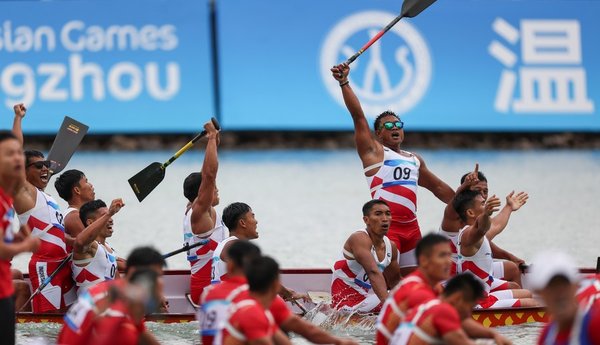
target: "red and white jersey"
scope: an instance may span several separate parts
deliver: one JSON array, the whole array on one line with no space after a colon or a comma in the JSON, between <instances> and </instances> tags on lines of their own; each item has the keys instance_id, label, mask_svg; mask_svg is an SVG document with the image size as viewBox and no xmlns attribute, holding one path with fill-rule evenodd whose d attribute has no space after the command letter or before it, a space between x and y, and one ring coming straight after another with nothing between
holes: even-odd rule
<instances>
[{"instance_id":1,"label":"red and white jersey","mask_svg":"<svg viewBox=\"0 0 600 345\"><path fill-rule=\"evenodd\" d=\"M0 216L2 217L0 220L0 234L4 243L11 243L14 239L14 235L15 211L14 211L12 198L4 192L4 190L0 187ZM10 273L11 260L0 259L0 299L4 299L13 295L14 291L11 272Z\"/></svg>"},{"instance_id":2,"label":"red and white jersey","mask_svg":"<svg viewBox=\"0 0 600 345\"><path fill-rule=\"evenodd\" d=\"M461 321L457 311L449 304L442 302L438 299L434 299L411 310L407 315L405 320L396 330L390 342L393 345L407 345L413 343L412 339L415 337L421 339L415 343L439 344L444 344L442 337L449 332L457 331L461 329ZM421 327L428 321L433 326L436 334L432 335L426 332Z\"/></svg>"},{"instance_id":3,"label":"red and white jersey","mask_svg":"<svg viewBox=\"0 0 600 345\"><path fill-rule=\"evenodd\" d=\"M375 175L366 177L371 193L372 199L380 199L387 202L392 214L392 224L412 222L416 219L417 203L417 193L420 165L420 161L416 155L406 151L402 151L403 154L398 153L384 146L384 157L382 162L369 166L364 169L365 173L375 168L380 167Z\"/></svg>"},{"instance_id":4,"label":"red and white jersey","mask_svg":"<svg viewBox=\"0 0 600 345\"><path fill-rule=\"evenodd\" d=\"M224 327L217 335L214 340L214 345L220 345L225 343L229 338L233 338L243 343L264 338L271 338L278 329L272 314L269 310L265 310L255 299L249 298L235 304L232 308L230 317L225 323Z\"/></svg>"},{"instance_id":5,"label":"red and white jersey","mask_svg":"<svg viewBox=\"0 0 600 345\"><path fill-rule=\"evenodd\" d=\"M462 228L456 237L455 245L458 254L457 257L457 273L470 272L482 281L487 293L491 290L494 285L493 268L493 259L491 247L488 239L484 235L482 245L473 256L466 256L461 253L461 239L464 232L467 227Z\"/></svg>"},{"instance_id":6,"label":"red and white jersey","mask_svg":"<svg viewBox=\"0 0 600 345\"><path fill-rule=\"evenodd\" d=\"M115 279L117 268L116 254L114 252L110 252L103 244L97 242L97 249L94 257L90 258L77 260L73 259L72 262L72 268L73 278L78 288L78 294L79 294L91 287L105 280L111 280Z\"/></svg>"},{"instance_id":7,"label":"red and white jersey","mask_svg":"<svg viewBox=\"0 0 600 345\"><path fill-rule=\"evenodd\" d=\"M185 244L192 245L199 242L205 241L208 243L192 249L187 253L187 259L190 263L192 276L198 272L203 268L212 266L212 261L213 253L219 243L228 237L229 237L229 231L218 215L214 228L200 235L195 235L192 230L191 222L192 208L186 211L183 224L184 242Z\"/></svg>"},{"instance_id":8,"label":"red and white jersey","mask_svg":"<svg viewBox=\"0 0 600 345\"><path fill-rule=\"evenodd\" d=\"M344 299L345 289L350 288L359 294L366 297L373 292L368 276L363 266L355 260L353 254L344 249L340 259L336 261L333 268L332 283L332 305L335 307L340 299ZM379 261L375 248L372 245L371 252L379 268L382 272L390 265L392 258L392 246L390 240L384 236L385 252L383 260ZM356 231L368 233L364 229Z\"/></svg>"},{"instance_id":9,"label":"red and white jersey","mask_svg":"<svg viewBox=\"0 0 600 345\"><path fill-rule=\"evenodd\" d=\"M32 236L40 237L41 243L40 247L31 257L36 258L42 261L61 261L67 254L65 240L65 232L63 224L63 216L59 206L51 196L42 191L36 189L36 202L34 208L18 216L21 224L26 224L30 227Z\"/></svg>"},{"instance_id":10,"label":"red and white jersey","mask_svg":"<svg viewBox=\"0 0 600 345\"><path fill-rule=\"evenodd\" d=\"M458 254L459 254L457 248L458 236L459 232L450 232L444 230L440 227L438 231L439 234L448 238L450 243L451 251L451 256L452 264L451 268L450 275L453 276L457 274Z\"/></svg>"},{"instance_id":11,"label":"red and white jersey","mask_svg":"<svg viewBox=\"0 0 600 345\"><path fill-rule=\"evenodd\" d=\"M428 284L424 275L418 269L402 279L400 283L389 293L388 297L384 303L377 319L376 330L376 345L387 345L399 323L403 321L408 310L436 298L436 292Z\"/></svg>"},{"instance_id":12,"label":"red and white jersey","mask_svg":"<svg viewBox=\"0 0 600 345\"><path fill-rule=\"evenodd\" d=\"M215 284L221 282L227 273L227 269L225 261L222 260L221 257L222 252L226 244L239 239L235 236L230 236L219 243L217 247L213 253L212 262L211 284Z\"/></svg>"}]
</instances>

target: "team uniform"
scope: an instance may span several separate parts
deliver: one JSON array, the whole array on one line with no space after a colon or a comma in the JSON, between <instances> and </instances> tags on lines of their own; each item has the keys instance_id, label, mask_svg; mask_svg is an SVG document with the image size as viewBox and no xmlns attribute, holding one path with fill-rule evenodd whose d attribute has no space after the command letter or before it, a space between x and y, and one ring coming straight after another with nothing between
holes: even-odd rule
<instances>
[{"instance_id":1,"label":"team uniform","mask_svg":"<svg viewBox=\"0 0 600 345\"><path fill-rule=\"evenodd\" d=\"M229 338L233 338L242 343L246 343L250 341L265 338L272 338L278 328L276 324L273 316L269 310L265 310L254 298L247 298L233 305L230 318L225 323L224 327L217 335L214 340L214 345L221 345L228 341Z\"/></svg>"},{"instance_id":2,"label":"team uniform","mask_svg":"<svg viewBox=\"0 0 600 345\"><path fill-rule=\"evenodd\" d=\"M386 201L391 210L392 220L387 236L395 243L400 253L400 267L408 267L417 266L416 259L414 251L418 242L422 238L416 214L417 208L417 192L420 167L421 163L417 156L407 151L401 151L410 155L409 157L400 154L384 146L384 157L382 162L370 166L364 169L365 173L375 168L380 167L375 175L366 177L372 198Z\"/></svg>"},{"instance_id":3,"label":"team uniform","mask_svg":"<svg viewBox=\"0 0 600 345\"><path fill-rule=\"evenodd\" d=\"M207 287L201 297L201 306L197 313L197 319L199 322L202 340L202 344L208 345L213 344L216 335L224 328L228 318L231 314L231 306L249 298L249 293L246 277L227 277L227 279L217 284ZM271 305L269 310L274 320L276 325L280 325L293 314L285 302L281 297L277 296Z\"/></svg>"},{"instance_id":4,"label":"team uniform","mask_svg":"<svg viewBox=\"0 0 600 345\"><path fill-rule=\"evenodd\" d=\"M456 331L461 330L461 321L457 311L450 304L442 302L438 299L434 299L422 305L409 311L404 322L397 328L390 342L393 345L402 345L419 344L424 342L428 344L444 344L442 339L445 334ZM428 333L423 329L424 325L434 326L435 336Z\"/></svg>"},{"instance_id":5,"label":"team uniform","mask_svg":"<svg viewBox=\"0 0 600 345\"><path fill-rule=\"evenodd\" d=\"M380 310L380 300L374 293L367 274L363 266L359 264L351 253L344 249L341 258L334 263L331 288L332 298L332 307L336 309L340 309L348 311L369 312L374 312ZM385 252L383 260L379 261L374 247L371 248L371 252L381 272L390 265L393 256L391 240L384 236ZM356 231L367 233L366 229Z\"/></svg>"},{"instance_id":6,"label":"team uniform","mask_svg":"<svg viewBox=\"0 0 600 345\"><path fill-rule=\"evenodd\" d=\"M3 340L10 344L15 344L15 307L13 298L14 290L10 268L11 266L10 260L0 259L0 334L2 334ZM5 244L13 242L14 238L15 227L18 227L15 221L14 215L15 215L12 198L6 194L2 188L0 188L0 214L2 217L0 220L0 235Z\"/></svg>"},{"instance_id":7,"label":"team uniform","mask_svg":"<svg viewBox=\"0 0 600 345\"><path fill-rule=\"evenodd\" d=\"M78 288L78 294L79 294L91 287L105 280L111 280L115 279L117 272L117 257L113 250L111 253L103 244L97 242L97 249L94 257L85 259L73 259L72 264L73 277Z\"/></svg>"},{"instance_id":8,"label":"team uniform","mask_svg":"<svg viewBox=\"0 0 600 345\"><path fill-rule=\"evenodd\" d=\"M63 216L63 220L66 219L69 214L76 211L77 211L78 213L79 209L69 206L62 214ZM68 253L72 252L73 248L72 246L68 245L66 247L67 254ZM69 234L67 231L67 234L71 235L72 237L76 237L72 235L74 234Z\"/></svg>"},{"instance_id":9,"label":"team uniform","mask_svg":"<svg viewBox=\"0 0 600 345\"><path fill-rule=\"evenodd\" d=\"M184 243L190 245L200 242L207 242L190 250L187 254L187 259L190 263L191 267L190 292L193 303L198 303L203 290L206 286L210 285L212 273L212 261L213 253L220 242L229 237L229 231L220 218L215 222L214 228L202 234L202 236L195 235L192 230L191 220L192 210L191 208L185 213L183 230L184 236Z\"/></svg>"},{"instance_id":10,"label":"team uniform","mask_svg":"<svg viewBox=\"0 0 600 345\"><path fill-rule=\"evenodd\" d=\"M103 311L108 310L109 304L108 295L111 287L119 288L124 286L125 280L105 281L91 287L79 295L77 301L73 304L65 315L64 319L64 323L57 340L58 344L71 345L84 344L88 344L96 317Z\"/></svg>"},{"instance_id":11,"label":"team uniform","mask_svg":"<svg viewBox=\"0 0 600 345\"><path fill-rule=\"evenodd\" d=\"M40 190L36 190L36 202L34 208L20 215L19 219L21 224L27 224L31 230L31 235L40 238L41 244L37 252L32 255L28 269L32 287L34 291L40 286L49 275L53 273L67 255L65 240L65 231L62 223L63 217L58 205L51 196ZM71 304L76 298L75 287L71 275L70 265L66 265L57 273L49 284L32 299L33 312L37 313L58 310Z\"/></svg>"},{"instance_id":12,"label":"team uniform","mask_svg":"<svg viewBox=\"0 0 600 345\"><path fill-rule=\"evenodd\" d=\"M211 284L215 284L222 281L226 278L227 274L227 270L226 263L221 259L221 255L226 244L232 241L238 240L237 236L230 236L219 243L213 253L212 262Z\"/></svg>"},{"instance_id":13,"label":"team uniform","mask_svg":"<svg viewBox=\"0 0 600 345\"><path fill-rule=\"evenodd\" d=\"M549 322L542 331L538 340L538 345L571 345L575 344L584 345L600 345L600 304L596 303L590 308L581 308L579 309L573 324L570 329L559 330L556 322Z\"/></svg>"},{"instance_id":14,"label":"team uniform","mask_svg":"<svg viewBox=\"0 0 600 345\"><path fill-rule=\"evenodd\" d=\"M391 338L395 330L399 324L405 317L406 312L424 303L436 298L436 292L428 284L424 275L418 269L404 278L390 293L383 305L377 319L376 330L376 345L388 345Z\"/></svg>"},{"instance_id":15,"label":"team uniform","mask_svg":"<svg viewBox=\"0 0 600 345\"><path fill-rule=\"evenodd\" d=\"M584 277L580 283L580 286L577 292L577 300L584 308L589 309L595 302L600 300L600 275L593 274L588 276Z\"/></svg>"},{"instance_id":16,"label":"team uniform","mask_svg":"<svg viewBox=\"0 0 600 345\"><path fill-rule=\"evenodd\" d=\"M145 326L143 321L136 324L131 318L126 304L122 301L116 301L104 312L101 318L94 320L92 327L91 337L87 343L97 345L114 345L116 339L119 345L137 345L141 334L145 331Z\"/></svg>"},{"instance_id":17,"label":"team uniform","mask_svg":"<svg viewBox=\"0 0 600 345\"><path fill-rule=\"evenodd\" d=\"M492 255L491 247L488 239L484 235L482 245L473 256L467 256L460 254L461 250L461 239L467 225L457 233L444 231L440 229L439 233L449 238L451 242L452 258L453 263L451 273L456 274L465 272L469 272L478 278L482 282L487 294L485 298L475 307L480 309L518 307L521 305L519 299L515 299L507 281L500 279L494 277L494 261Z\"/></svg>"}]
</instances>

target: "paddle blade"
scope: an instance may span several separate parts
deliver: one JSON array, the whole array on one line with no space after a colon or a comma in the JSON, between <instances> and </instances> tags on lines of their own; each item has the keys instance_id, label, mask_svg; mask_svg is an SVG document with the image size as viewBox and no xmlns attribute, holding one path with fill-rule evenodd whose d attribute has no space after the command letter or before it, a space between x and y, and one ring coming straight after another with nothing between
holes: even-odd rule
<instances>
[{"instance_id":1,"label":"paddle blade","mask_svg":"<svg viewBox=\"0 0 600 345\"><path fill-rule=\"evenodd\" d=\"M161 183L164 178L165 174L165 170L160 162L154 162L129 179L128 181L138 200L141 202L154 190L157 185Z\"/></svg>"},{"instance_id":2,"label":"paddle blade","mask_svg":"<svg viewBox=\"0 0 600 345\"><path fill-rule=\"evenodd\" d=\"M401 13L402 17L406 17L411 18L416 16L436 1L437 0L405 0L403 3Z\"/></svg>"},{"instance_id":3,"label":"paddle blade","mask_svg":"<svg viewBox=\"0 0 600 345\"><path fill-rule=\"evenodd\" d=\"M50 173L55 175L64 169L85 135L87 134L89 127L67 116L66 115L58 133L56 136L48 155L47 159L53 162L50 168Z\"/></svg>"}]
</instances>

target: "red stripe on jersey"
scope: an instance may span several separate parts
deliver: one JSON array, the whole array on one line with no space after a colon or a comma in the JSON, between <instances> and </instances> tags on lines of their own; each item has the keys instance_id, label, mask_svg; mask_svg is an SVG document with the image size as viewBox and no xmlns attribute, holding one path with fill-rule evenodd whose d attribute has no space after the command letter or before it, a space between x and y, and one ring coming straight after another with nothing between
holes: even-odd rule
<instances>
[{"instance_id":1,"label":"red stripe on jersey","mask_svg":"<svg viewBox=\"0 0 600 345\"><path fill-rule=\"evenodd\" d=\"M82 283L86 281L91 282L98 280L99 278L85 269L81 269L83 270L75 277L75 281L81 284Z\"/></svg>"},{"instance_id":2,"label":"red stripe on jersey","mask_svg":"<svg viewBox=\"0 0 600 345\"><path fill-rule=\"evenodd\" d=\"M391 186L383 188L383 190L387 191L393 194L401 196L408 199L409 200L414 204L416 205L417 199L415 192L408 188L404 186L400 185L395 185L397 186Z\"/></svg>"},{"instance_id":3,"label":"red stripe on jersey","mask_svg":"<svg viewBox=\"0 0 600 345\"><path fill-rule=\"evenodd\" d=\"M350 269L347 263L347 260L338 260L334 265L334 269L337 270L341 270L350 278L356 278L356 274L350 270Z\"/></svg>"},{"instance_id":4,"label":"red stripe on jersey","mask_svg":"<svg viewBox=\"0 0 600 345\"><path fill-rule=\"evenodd\" d=\"M489 280L491 275L490 274L479 267L473 262L471 261L466 261L462 263L462 268L463 272L467 271L467 270L473 273L474 274L489 285L491 283Z\"/></svg>"}]
</instances>

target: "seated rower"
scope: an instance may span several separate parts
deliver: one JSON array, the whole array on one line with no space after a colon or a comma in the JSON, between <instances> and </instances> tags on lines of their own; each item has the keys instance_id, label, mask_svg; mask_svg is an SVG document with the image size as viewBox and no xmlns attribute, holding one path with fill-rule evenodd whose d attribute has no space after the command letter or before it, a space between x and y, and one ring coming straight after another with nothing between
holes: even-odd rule
<instances>
[{"instance_id":1,"label":"seated rower","mask_svg":"<svg viewBox=\"0 0 600 345\"><path fill-rule=\"evenodd\" d=\"M250 242L243 240L238 240L231 243L223 254L226 262L227 278L223 281L206 288L201 298L201 305L197 317L201 328L202 344L213 344L214 337L224 326L225 321L229 318L229 307L249 297L247 281L244 275L244 265L253 259L261 255L260 249ZM269 310L273 316L275 322L284 332L293 332L316 344L357 345L354 341L335 337L309 322L291 312L284 301L278 296L270 306Z\"/></svg>"},{"instance_id":2,"label":"seated rower","mask_svg":"<svg viewBox=\"0 0 600 345\"><path fill-rule=\"evenodd\" d=\"M125 205L121 199L114 199L108 209L103 200L96 200L86 203L81 207L79 212L81 220L87 227L77 235L74 244L72 266L73 277L78 287L78 294L82 293L92 286L97 284L105 280L112 280L116 278L118 274L117 267L117 255L105 240L113 234L113 222L112 217Z\"/></svg>"},{"instance_id":3,"label":"seated rower","mask_svg":"<svg viewBox=\"0 0 600 345\"><path fill-rule=\"evenodd\" d=\"M447 228L441 233L447 235L456 249L456 269L458 273L465 272L470 272L480 279L489 294L485 300L481 302L480 307L484 308L497 307L530 307L539 305L532 297L531 291L523 289L511 289L508 282L493 277L493 259L489 242L485 235L490 228L492 214L497 211L500 204L499 198L493 196L485 202L480 192L469 190L465 190L455 195L451 205L462 220L462 228Z\"/></svg>"},{"instance_id":4,"label":"seated rower","mask_svg":"<svg viewBox=\"0 0 600 345\"><path fill-rule=\"evenodd\" d=\"M391 221L391 212L386 202L381 200L371 200L363 206L363 220L366 224L366 228L354 232L346 241L343 247L342 258L334 264L331 288L333 308L367 313L379 311L381 305L388 295L388 289L394 286L400 279L400 270L398 262L398 251L395 244L386 237Z\"/></svg>"},{"instance_id":5,"label":"seated rower","mask_svg":"<svg viewBox=\"0 0 600 345\"><path fill-rule=\"evenodd\" d=\"M391 291L378 316L376 328L376 345L388 345L392 335L409 310L436 298L441 288L440 283L450 278L450 269L452 264L450 243L446 237L436 234L428 234L419 241L416 248L416 252L418 268L411 274L403 278L399 284ZM468 317L462 323L463 328L468 335L479 338L493 338L497 344L510 344L510 342L493 329L485 327Z\"/></svg>"},{"instance_id":6,"label":"seated rower","mask_svg":"<svg viewBox=\"0 0 600 345\"><path fill-rule=\"evenodd\" d=\"M248 284L248 297L236 303L232 306L230 314L223 327L219 332L214 340L215 345L228 344L259 344L270 345L275 343L280 344L292 344L276 325L274 317L269 310L277 298L280 287L279 266L271 257L255 257L246 265L244 269Z\"/></svg>"},{"instance_id":7,"label":"seated rower","mask_svg":"<svg viewBox=\"0 0 600 345\"><path fill-rule=\"evenodd\" d=\"M471 312L478 300L484 296L485 290L480 281L470 274L460 274L449 280L440 298L433 299L409 311L401 325L395 331L389 344L396 345L437 344L458 345L467 345L476 344L467 336L460 323L471 316Z\"/></svg>"}]
</instances>

